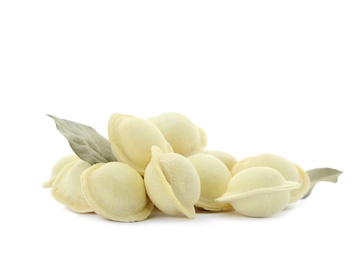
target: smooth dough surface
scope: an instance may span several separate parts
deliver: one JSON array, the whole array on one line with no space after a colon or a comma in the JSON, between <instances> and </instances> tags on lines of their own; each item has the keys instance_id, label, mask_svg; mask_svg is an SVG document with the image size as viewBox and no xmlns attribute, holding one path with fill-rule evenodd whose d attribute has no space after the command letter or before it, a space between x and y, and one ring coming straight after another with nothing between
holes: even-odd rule
<instances>
[{"instance_id":1,"label":"smooth dough surface","mask_svg":"<svg viewBox=\"0 0 360 260\"><path fill-rule=\"evenodd\" d=\"M291 189L296 189L299 185L299 183L290 181L286 181L282 174L273 168L267 167L252 167L239 172L230 180L227 191L219 198L217 200L231 203L235 210L244 215L252 217L267 217L276 213L284 209L289 202Z\"/></svg>"},{"instance_id":2,"label":"smooth dough surface","mask_svg":"<svg viewBox=\"0 0 360 260\"><path fill-rule=\"evenodd\" d=\"M214 156L209 154L197 154L192 156L188 157L188 159L194 166L199 175L200 179L201 187L201 192L199 200L196 204L196 206L210 211L214 211L227 210L232 208L228 203L222 203L215 200L226 192L228 184L231 178L230 172L224 163Z\"/></svg>"},{"instance_id":3,"label":"smooth dough surface","mask_svg":"<svg viewBox=\"0 0 360 260\"><path fill-rule=\"evenodd\" d=\"M237 159L232 155L226 152L218 150L207 150L209 151L205 151L204 153L212 155L219 159L226 165L230 172L232 170L233 166L237 163Z\"/></svg>"},{"instance_id":4,"label":"smooth dough surface","mask_svg":"<svg viewBox=\"0 0 360 260\"><path fill-rule=\"evenodd\" d=\"M62 169L67 164L76 160L80 160L80 159L77 155L73 154L69 155L68 155L62 158L58 161L55 164L52 169L52 171L51 176L49 180L43 183L42 187L45 188L50 188L56 176Z\"/></svg>"},{"instance_id":5,"label":"smooth dough surface","mask_svg":"<svg viewBox=\"0 0 360 260\"><path fill-rule=\"evenodd\" d=\"M184 156L174 153L164 153L157 147L152 147L152 159L145 172L144 178L146 189L150 198L157 208L170 215L174 215L183 214L190 218L195 218L195 213L194 204L198 201L200 194L200 180L195 168Z\"/></svg>"},{"instance_id":6,"label":"smooth dough surface","mask_svg":"<svg viewBox=\"0 0 360 260\"><path fill-rule=\"evenodd\" d=\"M207 140L205 132L194 124L190 119L183 115L179 113L171 112L167 112L169 113L164 113L149 119L152 122L158 127L163 134L165 138L170 144L175 152L187 157L193 154L203 151L207 143Z\"/></svg>"},{"instance_id":7,"label":"smooth dough surface","mask_svg":"<svg viewBox=\"0 0 360 260\"><path fill-rule=\"evenodd\" d=\"M108 163L102 163L96 164L84 171L81 177L82 185L82 189L89 204L97 214L114 221L129 222L140 221L145 219L149 216L153 209L153 205L147 197L143 180L139 173L131 167L123 163L117 162L112 162Z\"/></svg>"},{"instance_id":8,"label":"smooth dough surface","mask_svg":"<svg viewBox=\"0 0 360 260\"><path fill-rule=\"evenodd\" d=\"M159 129L154 124L147 120L141 119L133 116L120 114L114 114L109 118L108 131L109 139L112 149L114 155L118 161L129 165L142 174L144 173L146 167L151 159L151 147L155 145L166 152L171 152L172 149Z\"/></svg>"},{"instance_id":9,"label":"smooth dough surface","mask_svg":"<svg viewBox=\"0 0 360 260\"><path fill-rule=\"evenodd\" d=\"M290 161L280 156L274 154L266 153L255 156L246 158L234 165L232 170L232 174L235 175L240 171L253 167L263 166L272 168L280 172L286 180L298 182L302 184L296 191L296 189L291 192L290 203L295 202L301 198L307 193L309 186L308 182L305 176L301 173L296 165Z\"/></svg>"},{"instance_id":10,"label":"smooth dough surface","mask_svg":"<svg viewBox=\"0 0 360 260\"><path fill-rule=\"evenodd\" d=\"M83 194L81 187L81 176L84 170L92 166L90 164L84 161L80 160L75 161L67 164L56 176L51 189L52 194L54 198L63 204L67 206L72 210L76 212L81 213L93 212L93 210L88 204Z\"/></svg>"}]
</instances>

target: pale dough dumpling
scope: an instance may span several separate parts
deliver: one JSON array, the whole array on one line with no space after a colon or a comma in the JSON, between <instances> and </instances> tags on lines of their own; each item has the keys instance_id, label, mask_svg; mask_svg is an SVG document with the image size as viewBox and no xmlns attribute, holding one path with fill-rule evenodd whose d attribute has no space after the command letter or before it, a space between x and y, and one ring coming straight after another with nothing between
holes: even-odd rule
<instances>
[{"instance_id":1,"label":"pale dough dumpling","mask_svg":"<svg viewBox=\"0 0 360 260\"><path fill-rule=\"evenodd\" d=\"M164 153L157 147L152 147L152 158L145 172L144 178L146 189L150 198L157 208L170 215L174 215L183 214L190 218L195 218L195 213L194 204L198 201L200 194L200 180L195 168L186 158L179 154L173 153Z\"/></svg>"},{"instance_id":2,"label":"pale dough dumpling","mask_svg":"<svg viewBox=\"0 0 360 260\"><path fill-rule=\"evenodd\" d=\"M299 167L290 161L282 157L274 154L266 153L255 156L246 158L234 165L232 171L232 175L236 175L240 171L253 167L263 166L272 168L280 172L287 181L293 181L298 182L302 185L297 189L294 189L291 193L290 199L290 203L295 202L300 199L308 192L310 185L310 181L306 173Z\"/></svg>"},{"instance_id":3,"label":"pale dough dumpling","mask_svg":"<svg viewBox=\"0 0 360 260\"><path fill-rule=\"evenodd\" d=\"M112 149L114 155L118 161L129 165L142 174L144 173L146 167L151 159L151 148L153 145L157 146L165 152L172 152L171 146L169 145L160 131L154 124L147 120L141 119L133 116L120 114L113 114L109 120L108 131L109 139Z\"/></svg>"},{"instance_id":4,"label":"pale dough dumpling","mask_svg":"<svg viewBox=\"0 0 360 260\"><path fill-rule=\"evenodd\" d=\"M213 155L214 156L221 160L227 167L229 170L230 171L232 170L233 166L237 163L237 159L232 155L226 152L218 150L207 150L209 151L205 151L204 153Z\"/></svg>"},{"instance_id":5,"label":"pale dough dumpling","mask_svg":"<svg viewBox=\"0 0 360 260\"><path fill-rule=\"evenodd\" d=\"M54 198L71 209L76 212L82 213L93 212L92 208L88 204L83 194L81 187L81 178L82 172L92 166L86 162L79 159L67 164L56 176L51 188L51 192Z\"/></svg>"},{"instance_id":6,"label":"pale dough dumpling","mask_svg":"<svg viewBox=\"0 0 360 260\"><path fill-rule=\"evenodd\" d=\"M207 143L207 138L205 132L200 128L193 123L190 119L183 115L179 113L171 112L167 112L151 118L150 117L149 121L153 122L160 130L163 134L165 138L170 144L175 152L187 157L193 154L203 151Z\"/></svg>"},{"instance_id":7,"label":"pale dough dumpling","mask_svg":"<svg viewBox=\"0 0 360 260\"><path fill-rule=\"evenodd\" d=\"M252 167L239 172L230 180L226 193L216 200L222 202L228 202L233 206L235 210L244 215L252 217L267 217L276 213L285 208L288 204L290 196L290 191L298 187L299 183L290 181L286 181L282 174L270 167Z\"/></svg>"},{"instance_id":8,"label":"pale dough dumpling","mask_svg":"<svg viewBox=\"0 0 360 260\"><path fill-rule=\"evenodd\" d=\"M52 171L50 179L42 184L42 187L45 188L50 188L56 176L62 169L67 164L76 160L80 160L80 159L77 155L73 154L69 155L68 155L62 158L58 161L55 164L52 169Z\"/></svg>"},{"instance_id":9,"label":"pale dough dumpling","mask_svg":"<svg viewBox=\"0 0 360 260\"><path fill-rule=\"evenodd\" d=\"M211 211L218 211L231 209L231 206L227 203L219 202L214 199L219 197L226 192L228 184L232 176L227 168L224 163L214 156L209 154L197 154L192 156L188 157L188 159L194 166L199 175L200 179L201 187L201 192L200 197L198 201L195 205L200 208Z\"/></svg>"},{"instance_id":10,"label":"pale dough dumpling","mask_svg":"<svg viewBox=\"0 0 360 260\"><path fill-rule=\"evenodd\" d=\"M141 221L147 218L153 210L153 205L147 197L143 180L139 173L131 167L123 163L117 162L112 162L108 163L102 163L96 164L84 171L81 177L82 187L85 197L88 203L94 210L97 214L114 221L129 222Z\"/></svg>"}]
</instances>

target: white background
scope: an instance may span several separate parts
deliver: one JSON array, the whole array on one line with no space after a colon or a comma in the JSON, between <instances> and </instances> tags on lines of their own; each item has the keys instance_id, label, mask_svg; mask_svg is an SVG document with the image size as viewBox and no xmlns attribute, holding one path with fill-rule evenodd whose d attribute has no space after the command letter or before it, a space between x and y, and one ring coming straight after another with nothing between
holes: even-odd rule
<instances>
[{"instance_id":1,"label":"white background","mask_svg":"<svg viewBox=\"0 0 360 260\"><path fill-rule=\"evenodd\" d=\"M306 259L315 258L359 259L358 242L354 241L359 235L359 137L360 35L360 6L358 1L148 1L5 1L0 1L0 65L1 109L0 234L1 242L0 259L162 259L276 259ZM108 221L94 214L81 215L71 212L52 198L50 191L41 188L41 183L49 178L53 163L71 151L65 139L58 133L52 120L44 115L49 114L90 125L106 136L108 117L115 112L126 113L145 118L167 111L176 111L186 115L208 133L208 149L220 149L231 153L239 159L264 152L278 153L305 168L330 167L345 171L337 183L320 183L310 197L288 207L285 211L266 219L254 219L243 217L233 212L204 214L200 212L194 220L168 216L156 211L147 221L129 224Z\"/></svg>"}]
</instances>

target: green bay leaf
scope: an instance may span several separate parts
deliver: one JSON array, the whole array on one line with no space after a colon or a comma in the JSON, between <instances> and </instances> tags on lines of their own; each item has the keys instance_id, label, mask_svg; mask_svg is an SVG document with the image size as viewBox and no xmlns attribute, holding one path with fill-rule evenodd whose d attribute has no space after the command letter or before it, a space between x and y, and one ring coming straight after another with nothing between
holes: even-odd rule
<instances>
[{"instance_id":1,"label":"green bay leaf","mask_svg":"<svg viewBox=\"0 0 360 260\"><path fill-rule=\"evenodd\" d=\"M62 133L68 141L71 147L77 156L81 159L91 164L111 162L112 161L117 161L112 152L111 147L109 140L102 136L98 133L91 127L86 125L63 119L58 118L52 115L47 115L55 121L56 126L60 133Z\"/></svg>"},{"instance_id":2,"label":"green bay leaf","mask_svg":"<svg viewBox=\"0 0 360 260\"><path fill-rule=\"evenodd\" d=\"M310 187L308 193L302 198L304 199L308 197L311 193L314 187L318 182L325 181L330 182L337 183L338 179L338 178L342 173L342 171L330 168L318 168L316 169L308 170L307 173L309 177L310 181Z\"/></svg>"}]
</instances>

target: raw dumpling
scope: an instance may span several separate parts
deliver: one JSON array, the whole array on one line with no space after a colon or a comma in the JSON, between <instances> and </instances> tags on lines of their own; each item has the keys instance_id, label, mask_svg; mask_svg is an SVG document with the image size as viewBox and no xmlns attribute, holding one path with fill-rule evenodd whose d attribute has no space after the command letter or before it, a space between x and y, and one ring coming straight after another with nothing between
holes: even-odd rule
<instances>
[{"instance_id":1,"label":"raw dumpling","mask_svg":"<svg viewBox=\"0 0 360 260\"><path fill-rule=\"evenodd\" d=\"M194 166L199 175L200 179L201 187L201 194L196 206L210 211L218 211L231 209L231 206L227 203L219 202L214 200L224 194L227 189L228 184L232 176L227 168L224 163L214 156L207 154L197 154L192 156L188 157L188 159Z\"/></svg>"},{"instance_id":2,"label":"raw dumpling","mask_svg":"<svg viewBox=\"0 0 360 260\"><path fill-rule=\"evenodd\" d=\"M173 153L164 153L157 147L152 147L152 159L145 172L144 179L147 191L150 198L157 208L170 215L174 215L183 214L190 218L195 218L195 213L194 204L198 201L200 194L200 180L195 168L186 158L179 154Z\"/></svg>"},{"instance_id":3,"label":"raw dumpling","mask_svg":"<svg viewBox=\"0 0 360 260\"><path fill-rule=\"evenodd\" d=\"M153 205L147 197L143 179L138 172L131 167L123 163L117 162L110 162L96 164L84 171L81 177L83 192L88 203L94 210L97 214L114 221L129 222L141 221L147 218L153 210Z\"/></svg>"},{"instance_id":4,"label":"raw dumpling","mask_svg":"<svg viewBox=\"0 0 360 260\"><path fill-rule=\"evenodd\" d=\"M56 176L62 169L67 164L76 160L80 160L80 159L77 155L73 154L69 155L68 155L60 159L53 167L51 176L49 180L43 183L42 187L45 188L50 188Z\"/></svg>"},{"instance_id":5,"label":"raw dumpling","mask_svg":"<svg viewBox=\"0 0 360 260\"><path fill-rule=\"evenodd\" d=\"M169 145L160 131L154 124L147 120L141 119L133 116L120 114L113 114L110 118L108 128L109 139L112 149L114 155L118 161L129 165L142 174L144 173L146 167L151 159L151 147L155 145L165 152L171 152L172 150L171 146Z\"/></svg>"},{"instance_id":6,"label":"raw dumpling","mask_svg":"<svg viewBox=\"0 0 360 260\"><path fill-rule=\"evenodd\" d=\"M235 175L240 171L253 167L263 166L272 168L280 172L287 181L293 181L298 182L301 184L298 188L291 191L290 202L291 203L295 202L303 197L308 191L310 186L310 182L309 178L305 172L298 166L290 161L280 156L274 154L266 153L255 156L247 158L239 162L234 166L232 170L232 174Z\"/></svg>"},{"instance_id":7,"label":"raw dumpling","mask_svg":"<svg viewBox=\"0 0 360 260\"><path fill-rule=\"evenodd\" d=\"M290 181L286 181L282 174L273 168L267 167L252 167L239 172L230 180L226 193L216 200L222 202L227 202L231 204L235 210L244 215L252 217L267 217L280 211L288 205L291 190L296 189L299 185L299 183Z\"/></svg>"},{"instance_id":8,"label":"raw dumpling","mask_svg":"<svg viewBox=\"0 0 360 260\"><path fill-rule=\"evenodd\" d=\"M206 135L204 131L193 123L190 119L183 115L179 113L171 112L166 113L150 118L149 121L153 122L160 130L163 134L165 138L170 144L175 152L187 157L193 154L203 151L207 143Z\"/></svg>"},{"instance_id":9,"label":"raw dumpling","mask_svg":"<svg viewBox=\"0 0 360 260\"><path fill-rule=\"evenodd\" d=\"M204 153L213 155L214 156L219 159L226 165L230 172L232 170L233 166L237 163L237 159L232 155L226 152L218 150L207 150L209 151L205 151Z\"/></svg>"},{"instance_id":10,"label":"raw dumpling","mask_svg":"<svg viewBox=\"0 0 360 260\"><path fill-rule=\"evenodd\" d=\"M81 187L81 176L84 170L92 166L86 162L79 159L67 164L56 176L51 188L51 191L54 198L71 209L76 212L81 213L93 212L92 208L88 204L83 194Z\"/></svg>"}]
</instances>

